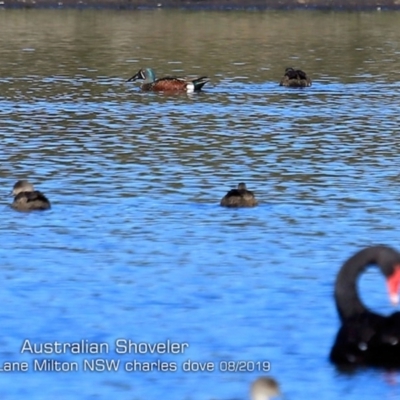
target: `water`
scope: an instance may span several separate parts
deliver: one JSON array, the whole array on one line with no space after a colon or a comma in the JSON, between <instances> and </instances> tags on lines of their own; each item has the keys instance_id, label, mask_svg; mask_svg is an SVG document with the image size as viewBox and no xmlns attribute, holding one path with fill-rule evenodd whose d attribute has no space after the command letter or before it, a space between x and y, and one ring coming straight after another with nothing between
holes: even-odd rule
<instances>
[{"instance_id":1,"label":"water","mask_svg":"<svg viewBox=\"0 0 400 400\"><path fill-rule=\"evenodd\" d=\"M400 120L398 111L400 54L398 13L234 12L143 11L139 12L29 10L0 12L0 182L3 189L1 235L1 362L28 362L29 372L0 373L0 398L9 399L31 398L104 399L114 395L121 399L248 399L248 384L258 376L268 374L258 362L270 362L270 375L280 380L286 398L359 399L398 399L400 374L365 369L350 376L339 374L327 358L339 325L332 297L333 281L342 262L361 247L379 242L398 247L398 164ZM158 75L208 75L211 81L199 95L170 95L141 93L137 84L124 82L143 66L153 67ZM27 177L52 200L52 210L42 213L19 214L8 207L12 184ZM32 343L89 341L109 345L109 354L20 354L25 339ZM116 354L115 342L118 338L141 343L185 342L190 346L178 354ZM383 278L373 270L361 279L362 298L367 305L386 314L390 312ZM242 180L256 193L261 205L253 209L229 210L218 207L220 197ZM286 67L292 65L306 70L313 79L313 86L305 90L288 90L277 85ZM35 360L48 359L79 364L78 372L34 372ZM126 372L123 367L134 362L164 362L175 363L178 371ZM83 372L85 360L98 359L121 361L118 372ZM186 360L212 363L214 372L183 372ZM250 372L223 372L225 361L246 361Z\"/></svg>"}]
</instances>

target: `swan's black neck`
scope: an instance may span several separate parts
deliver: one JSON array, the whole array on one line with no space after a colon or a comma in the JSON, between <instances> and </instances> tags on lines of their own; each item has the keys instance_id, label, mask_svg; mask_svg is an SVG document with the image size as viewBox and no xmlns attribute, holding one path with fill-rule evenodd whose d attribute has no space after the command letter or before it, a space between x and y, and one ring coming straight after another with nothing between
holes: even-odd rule
<instances>
[{"instance_id":1,"label":"swan's black neck","mask_svg":"<svg viewBox=\"0 0 400 400\"><path fill-rule=\"evenodd\" d=\"M399 255L395 250L385 246L373 246L360 251L350 258L342 267L337 277L335 287L335 299L338 312L342 321L366 313L371 313L360 300L357 289L357 279L368 266L375 265L380 268L381 272L387 277L393 272L393 264L399 259Z\"/></svg>"}]
</instances>

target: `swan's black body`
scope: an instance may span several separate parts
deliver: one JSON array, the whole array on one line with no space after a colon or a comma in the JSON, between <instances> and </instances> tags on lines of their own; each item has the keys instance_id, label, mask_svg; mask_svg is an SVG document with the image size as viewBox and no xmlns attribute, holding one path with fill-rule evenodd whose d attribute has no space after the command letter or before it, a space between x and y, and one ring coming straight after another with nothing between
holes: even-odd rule
<instances>
[{"instance_id":1,"label":"swan's black body","mask_svg":"<svg viewBox=\"0 0 400 400\"><path fill-rule=\"evenodd\" d=\"M396 297L399 289L400 279L400 253L388 246L373 246L360 251L348 260L342 267L337 277L335 288L335 299L337 308L342 324L330 353L330 358L333 363L342 366L356 366L365 365L390 368L400 368L400 313L396 312L389 316L383 316L369 310L364 306L359 298L356 287L357 279L368 266L377 265L389 282L392 300Z\"/></svg>"}]
</instances>

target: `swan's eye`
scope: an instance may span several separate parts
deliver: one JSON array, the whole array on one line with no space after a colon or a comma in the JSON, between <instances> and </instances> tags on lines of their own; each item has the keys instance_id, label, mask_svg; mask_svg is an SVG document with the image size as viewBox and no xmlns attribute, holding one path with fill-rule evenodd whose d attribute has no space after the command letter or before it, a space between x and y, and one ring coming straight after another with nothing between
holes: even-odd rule
<instances>
[{"instance_id":1,"label":"swan's eye","mask_svg":"<svg viewBox=\"0 0 400 400\"><path fill-rule=\"evenodd\" d=\"M366 343L364 342L360 342L358 345L359 349L362 351L368 350L367 349L368 347Z\"/></svg>"}]
</instances>

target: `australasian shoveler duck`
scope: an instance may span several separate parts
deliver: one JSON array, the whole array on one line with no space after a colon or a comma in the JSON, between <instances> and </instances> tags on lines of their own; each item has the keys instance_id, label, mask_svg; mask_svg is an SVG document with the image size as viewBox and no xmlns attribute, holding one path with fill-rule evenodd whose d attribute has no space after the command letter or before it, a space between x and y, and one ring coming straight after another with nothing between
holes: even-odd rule
<instances>
[{"instance_id":1,"label":"australasian shoveler duck","mask_svg":"<svg viewBox=\"0 0 400 400\"><path fill-rule=\"evenodd\" d=\"M18 211L46 210L51 208L51 204L44 194L39 191L34 190L34 188L32 184L25 180L19 180L13 187L12 193L10 193L14 196L14 200L10 207Z\"/></svg>"},{"instance_id":2,"label":"australasian shoveler duck","mask_svg":"<svg viewBox=\"0 0 400 400\"><path fill-rule=\"evenodd\" d=\"M228 192L221 200L220 205L226 207L252 207L257 205L258 203L252 191L247 190L245 183L242 182L238 184L237 189L233 189Z\"/></svg>"},{"instance_id":3,"label":"australasian shoveler duck","mask_svg":"<svg viewBox=\"0 0 400 400\"><path fill-rule=\"evenodd\" d=\"M140 70L126 82L140 80L145 80L140 88L144 91L173 92L173 91L178 92L187 92L191 93L193 92L200 91L202 88L209 80L206 76L204 76L191 80L183 78L175 77L165 77L156 79L155 72L150 68L145 68Z\"/></svg>"},{"instance_id":4,"label":"australasian shoveler duck","mask_svg":"<svg viewBox=\"0 0 400 400\"><path fill-rule=\"evenodd\" d=\"M283 77L280 82L280 86L293 87L310 87L312 84L312 82L305 72L299 69L295 69L290 67L285 69L285 73Z\"/></svg>"}]
</instances>

